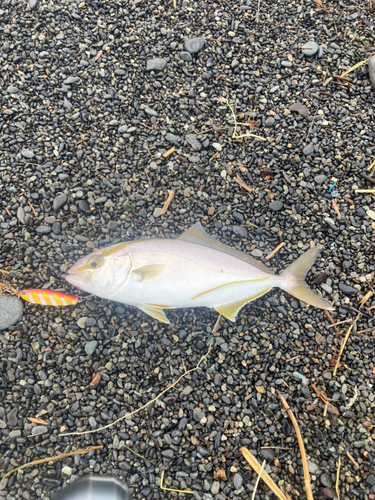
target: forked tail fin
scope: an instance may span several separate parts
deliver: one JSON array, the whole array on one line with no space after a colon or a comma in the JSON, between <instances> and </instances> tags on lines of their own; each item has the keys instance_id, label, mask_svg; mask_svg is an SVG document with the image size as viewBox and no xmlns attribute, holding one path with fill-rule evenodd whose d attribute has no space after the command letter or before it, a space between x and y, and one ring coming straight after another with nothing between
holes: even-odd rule
<instances>
[{"instance_id":1,"label":"forked tail fin","mask_svg":"<svg viewBox=\"0 0 375 500\"><path fill-rule=\"evenodd\" d=\"M330 303L309 287L304 281L305 277L312 266L323 247L321 246L316 246L307 251L295 261L279 275L280 281L281 282L276 285L296 298L310 305L327 310L332 310L333 308Z\"/></svg>"}]
</instances>

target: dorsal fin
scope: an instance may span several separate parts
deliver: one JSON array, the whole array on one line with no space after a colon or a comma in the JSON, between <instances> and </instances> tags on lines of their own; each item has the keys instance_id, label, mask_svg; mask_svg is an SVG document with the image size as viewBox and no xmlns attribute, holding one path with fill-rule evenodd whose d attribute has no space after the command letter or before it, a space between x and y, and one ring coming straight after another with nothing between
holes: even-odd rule
<instances>
[{"instance_id":1,"label":"dorsal fin","mask_svg":"<svg viewBox=\"0 0 375 500\"><path fill-rule=\"evenodd\" d=\"M199 221L183 233L178 239L186 242L198 244L204 246L221 251L241 260L247 262L260 270L269 274L273 274L268 267L261 262L246 254L240 251L230 247L212 238L203 228Z\"/></svg>"}]
</instances>

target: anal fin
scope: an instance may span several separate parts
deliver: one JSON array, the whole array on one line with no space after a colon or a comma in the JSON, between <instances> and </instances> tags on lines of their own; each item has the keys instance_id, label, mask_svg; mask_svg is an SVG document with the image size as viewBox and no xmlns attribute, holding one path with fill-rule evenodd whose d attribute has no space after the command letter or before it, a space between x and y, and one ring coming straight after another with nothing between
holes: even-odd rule
<instances>
[{"instance_id":1,"label":"anal fin","mask_svg":"<svg viewBox=\"0 0 375 500\"><path fill-rule=\"evenodd\" d=\"M140 304L136 306L146 314L163 323L170 324L170 323L164 312L163 307L161 306L149 304Z\"/></svg>"},{"instance_id":2,"label":"anal fin","mask_svg":"<svg viewBox=\"0 0 375 500\"><path fill-rule=\"evenodd\" d=\"M260 297L266 293L273 287L271 286L265 288L261 291L249 297L247 297L238 301L225 304L215 307L215 309L217 312L231 321L234 321L240 309L246 304Z\"/></svg>"}]
</instances>

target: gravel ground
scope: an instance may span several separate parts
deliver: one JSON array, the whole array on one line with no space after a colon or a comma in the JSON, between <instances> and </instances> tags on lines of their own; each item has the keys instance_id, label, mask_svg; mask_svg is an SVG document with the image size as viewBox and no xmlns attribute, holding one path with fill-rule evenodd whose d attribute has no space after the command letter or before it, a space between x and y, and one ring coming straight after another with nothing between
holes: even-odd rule
<instances>
[{"instance_id":1,"label":"gravel ground","mask_svg":"<svg viewBox=\"0 0 375 500\"><path fill-rule=\"evenodd\" d=\"M25 468L0 482L0 499L46 499L75 477L89 472L115 475L130 484L134 499L176 498L178 494L159 490L161 470L165 469L165 483L169 488L193 490L195 500L251 499L256 477L239 452L241 445L249 448L278 484L294 498L305 498L302 464L295 433L276 395L281 391L296 414L305 442L315 499L334 498L338 456L342 457L339 486L341 500L375 499L374 411L375 345L374 295L366 302L348 340L337 376L332 375L338 347L364 296L370 291L374 272L375 195L354 192L372 186L362 175L375 158L374 95L366 65L350 74L353 86L333 77L370 56L374 48L374 18L365 2L323 2L323 11L313 2L218 2L172 1L109 0L75 3L68 0L42 1L32 11L27 2L3 0L0 7L1 128L0 147L0 269L10 272L1 279L19 289L45 287L72 293L62 274L89 250L125 239L159 236L173 238L197 221L223 241L263 260L281 241L286 244L268 261L273 270L281 270L314 242L326 246L308 278L334 304L333 321L349 321L334 329L322 311L304 306L278 289L243 309L236 323L222 321L218 333L212 333L217 314L205 309L170 311L171 325L162 325L132 308L92 298L72 308L61 309L19 304L4 306L5 295L0 296L0 381L1 475L26 462L101 444L102 450ZM85 435L63 437L58 434L100 428L151 400L183 373L182 363L193 368L210 344L212 349L203 365L147 409L105 430ZM240 127L239 134L250 132L266 139L233 139L233 120L225 100L230 100L240 122L250 121L254 127ZM311 385L326 393L336 410L327 411ZM260 483L255 499L275 499L265 485ZM159 213L171 189L176 194L164 216ZM43 419L47 425L30 422L29 417ZM249 192L236 181L237 176L251 188Z\"/></svg>"}]
</instances>

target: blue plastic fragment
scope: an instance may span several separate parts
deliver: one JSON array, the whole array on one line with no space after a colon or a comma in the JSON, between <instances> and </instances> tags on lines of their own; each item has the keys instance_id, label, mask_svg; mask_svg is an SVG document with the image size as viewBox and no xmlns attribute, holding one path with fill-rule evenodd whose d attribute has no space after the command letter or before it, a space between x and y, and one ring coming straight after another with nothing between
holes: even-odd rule
<instances>
[{"instance_id":1,"label":"blue plastic fragment","mask_svg":"<svg viewBox=\"0 0 375 500\"><path fill-rule=\"evenodd\" d=\"M331 192L336 185L336 183L335 183L329 188L329 192Z\"/></svg>"}]
</instances>

